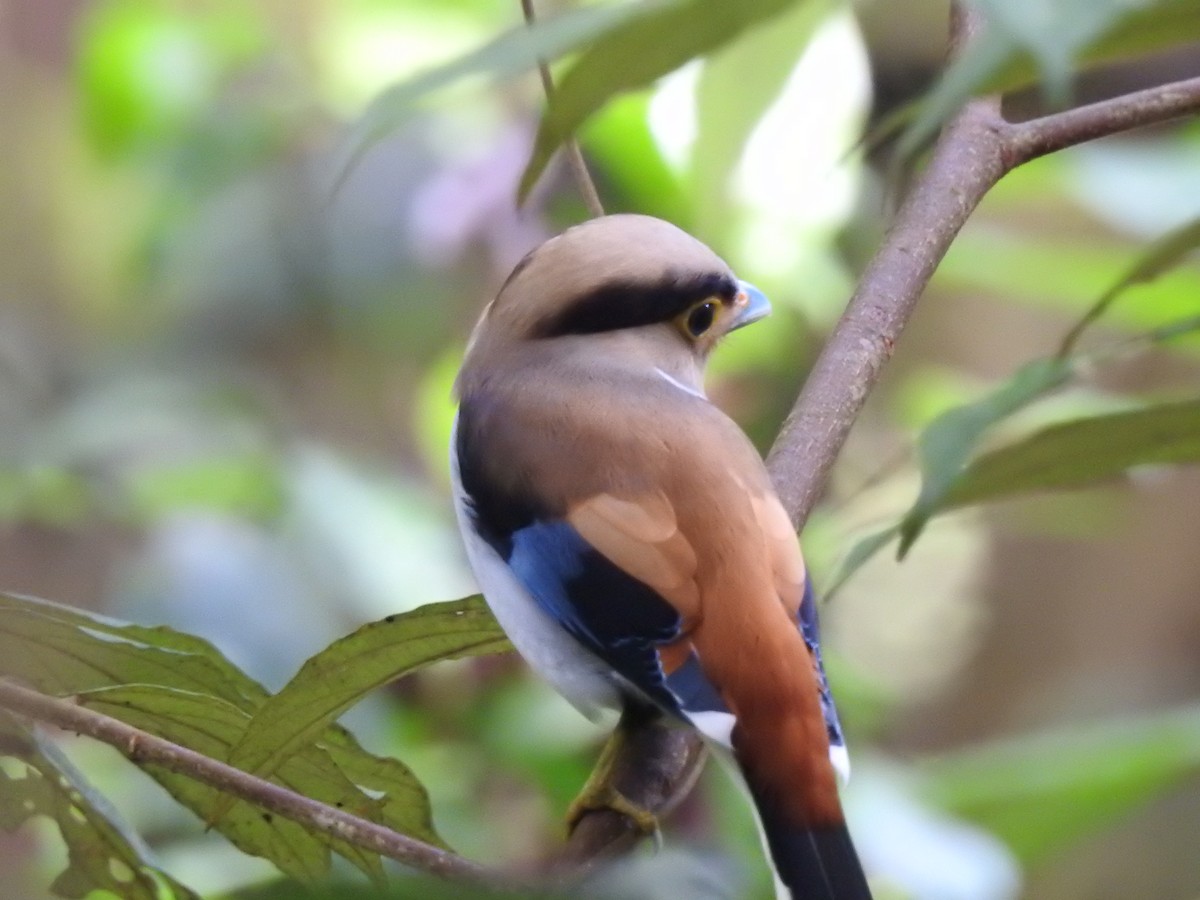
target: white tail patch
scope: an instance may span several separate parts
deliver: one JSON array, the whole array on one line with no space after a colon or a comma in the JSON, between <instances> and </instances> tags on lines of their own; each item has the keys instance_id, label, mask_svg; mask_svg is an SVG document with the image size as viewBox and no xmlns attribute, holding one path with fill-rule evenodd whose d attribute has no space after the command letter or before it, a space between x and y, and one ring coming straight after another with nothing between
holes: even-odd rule
<instances>
[{"instance_id":1,"label":"white tail patch","mask_svg":"<svg viewBox=\"0 0 1200 900\"><path fill-rule=\"evenodd\" d=\"M851 770L850 762L848 752L844 745L839 745L831 744L829 751L830 760L833 767L840 777L843 786L849 782Z\"/></svg>"},{"instance_id":2,"label":"white tail patch","mask_svg":"<svg viewBox=\"0 0 1200 900\"><path fill-rule=\"evenodd\" d=\"M736 723L736 718L732 713L717 711L686 712L687 718L701 733L707 739L714 742L727 749L732 750L732 731Z\"/></svg>"}]
</instances>

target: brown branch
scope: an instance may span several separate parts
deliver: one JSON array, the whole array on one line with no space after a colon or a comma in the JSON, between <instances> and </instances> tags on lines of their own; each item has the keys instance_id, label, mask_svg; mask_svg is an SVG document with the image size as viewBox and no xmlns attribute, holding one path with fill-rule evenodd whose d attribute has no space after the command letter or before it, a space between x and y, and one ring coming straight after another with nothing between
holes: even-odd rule
<instances>
[{"instance_id":1,"label":"brown branch","mask_svg":"<svg viewBox=\"0 0 1200 900\"><path fill-rule=\"evenodd\" d=\"M154 764L226 792L311 829L348 842L432 874L452 881L496 887L504 877L468 860L304 796L196 752L69 701L51 697L0 678L0 707L45 723L110 744L137 765Z\"/></svg>"},{"instance_id":2,"label":"brown branch","mask_svg":"<svg viewBox=\"0 0 1200 900\"><path fill-rule=\"evenodd\" d=\"M1010 169L1044 155L1095 139L1167 121L1200 111L1200 76L1143 90L1016 124L1006 125L1003 142L1009 157Z\"/></svg>"},{"instance_id":3,"label":"brown branch","mask_svg":"<svg viewBox=\"0 0 1200 900\"><path fill-rule=\"evenodd\" d=\"M777 488L798 529L802 527L822 491L833 464L927 284L960 228L989 190L1006 174L1031 159L1102 137L1200 112L1200 77L1164 85L1017 124L1002 120L995 99L973 99L949 123L936 143L928 167L918 177L797 398L767 461Z\"/></svg>"},{"instance_id":4,"label":"brown branch","mask_svg":"<svg viewBox=\"0 0 1200 900\"><path fill-rule=\"evenodd\" d=\"M824 487L836 457L925 288L952 241L984 195L1007 170L997 133L1003 126L995 100L973 100L946 126L926 167L901 206L880 247L860 278L858 287L808 377L767 459L778 493L798 529L802 526Z\"/></svg>"},{"instance_id":5,"label":"brown branch","mask_svg":"<svg viewBox=\"0 0 1200 900\"><path fill-rule=\"evenodd\" d=\"M605 215L603 205L589 171L578 140L572 137L564 141L562 149L576 185L591 216L598 217ZM539 60L538 67L545 95L549 101L555 90L549 66L545 60ZM521 0L522 9L527 24L532 25L536 17L532 0Z\"/></svg>"}]
</instances>

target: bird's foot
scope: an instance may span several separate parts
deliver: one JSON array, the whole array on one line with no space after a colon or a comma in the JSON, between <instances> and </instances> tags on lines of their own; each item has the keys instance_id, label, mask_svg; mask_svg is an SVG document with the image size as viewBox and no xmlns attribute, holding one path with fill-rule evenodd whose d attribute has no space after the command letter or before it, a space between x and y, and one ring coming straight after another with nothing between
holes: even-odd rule
<instances>
[{"instance_id":1,"label":"bird's foot","mask_svg":"<svg viewBox=\"0 0 1200 900\"><path fill-rule=\"evenodd\" d=\"M639 833L646 835L656 835L659 830L658 819L652 812L632 802L609 784L597 784L590 780L584 789L568 808L567 817L568 833L572 832L584 816L591 811L611 810L620 814L631 821Z\"/></svg>"},{"instance_id":2,"label":"bird's foot","mask_svg":"<svg viewBox=\"0 0 1200 900\"><path fill-rule=\"evenodd\" d=\"M608 809L623 815L632 822L640 834L657 835L659 831L658 819L651 811L635 803L621 793L614 784L616 777L616 762L626 738L624 723L620 723L605 745L595 768L579 794L569 807L566 816L568 833L572 833L582 819L588 812Z\"/></svg>"}]
</instances>

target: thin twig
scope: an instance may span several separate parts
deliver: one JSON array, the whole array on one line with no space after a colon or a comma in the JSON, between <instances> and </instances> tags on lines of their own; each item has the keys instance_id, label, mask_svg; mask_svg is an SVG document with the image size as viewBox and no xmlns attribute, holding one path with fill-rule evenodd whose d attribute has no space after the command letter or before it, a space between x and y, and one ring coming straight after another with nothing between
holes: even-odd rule
<instances>
[{"instance_id":1,"label":"thin twig","mask_svg":"<svg viewBox=\"0 0 1200 900\"><path fill-rule=\"evenodd\" d=\"M578 141L573 137L564 142L563 151L574 180L591 217L599 217L605 214L602 203L584 158ZM545 60L539 60L539 70L543 88L548 101L555 90L549 66ZM532 0L520 0L526 23L532 25L536 17Z\"/></svg>"},{"instance_id":2,"label":"thin twig","mask_svg":"<svg viewBox=\"0 0 1200 900\"><path fill-rule=\"evenodd\" d=\"M496 887L506 878L468 860L251 775L226 764L69 701L51 697L0 678L0 707L78 734L83 734L111 745L139 766L151 763L203 783L305 826L429 873L457 882Z\"/></svg>"},{"instance_id":3,"label":"thin twig","mask_svg":"<svg viewBox=\"0 0 1200 900\"><path fill-rule=\"evenodd\" d=\"M1008 124L1003 133L1003 141L1009 156L1010 168L1056 151L1102 137L1164 122L1200 111L1200 76L1139 91L1015 124Z\"/></svg>"}]
</instances>

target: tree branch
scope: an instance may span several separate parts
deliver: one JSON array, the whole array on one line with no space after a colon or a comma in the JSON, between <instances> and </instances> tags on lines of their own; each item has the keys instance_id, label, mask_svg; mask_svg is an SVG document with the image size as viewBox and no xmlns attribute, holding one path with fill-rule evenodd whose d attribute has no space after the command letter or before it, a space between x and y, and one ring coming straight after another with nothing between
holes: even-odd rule
<instances>
[{"instance_id":1,"label":"tree branch","mask_svg":"<svg viewBox=\"0 0 1200 900\"><path fill-rule=\"evenodd\" d=\"M769 455L768 466L781 499L798 529L802 527L823 489L834 462L868 396L875 385L920 297L954 237L990 188L1007 172L1002 147L996 138L1003 125L995 99L972 100L943 130L925 170L918 176L875 255L865 269L853 296L811 371Z\"/></svg>"},{"instance_id":2,"label":"tree branch","mask_svg":"<svg viewBox=\"0 0 1200 900\"><path fill-rule=\"evenodd\" d=\"M196 752L69 701L51 697L0 678L0 707L78 734L86 735L111 745L138 766L151 763L196 780L307 827L451 881L496 887L506 880L501 875L464 858L314 800Z\"/></svg>"},{"instance_id":3,"label":"tree branch","mask_svg":"<svg viewBox=\"0 0 1200 900\"><path fill-rule=\"evenodd\" d=\"M989 190L1008 172L1037 157L1093 140L1200 111L1200 77L1164 85L1020 123L1008 123L1000 115L996 99L972 99L948 124L934 147L929 165L915 182L806 381L769 455L768 464L781 498L798 529L802 527L824 487L833 464L927 284L963 224Z\"/></svg>"},{"instance_id":4,"label":"tree branch","mask_svg":"<svg viewBox=\"0 0 1200 900\"><path fill-rule=\"evenodd\" d=\"M1182 116L1200 111L1200 76L1143 90L1016 124L1006 124L1003 141L1008 157L1010 169L1047 154L1098 138L1150 125L1163 123Z\"/></svg>"}]
</instances>

